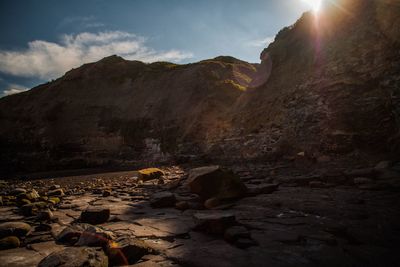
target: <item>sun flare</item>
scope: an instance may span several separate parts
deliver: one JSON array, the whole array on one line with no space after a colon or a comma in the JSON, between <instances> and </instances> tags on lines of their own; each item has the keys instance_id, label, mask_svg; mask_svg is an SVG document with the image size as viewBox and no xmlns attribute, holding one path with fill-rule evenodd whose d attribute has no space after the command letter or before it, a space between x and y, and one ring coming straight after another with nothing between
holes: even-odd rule
<instances>
[{"instance_id":1,"label":"sun flare","mask_svg":"<svg viewBox=\"0 0 400 267\"><path fill-rule=\"evenodd\" d=\"M318 13L320 11L321 5L322 0L301 0L311 7L314 13Z\"/></svg>"}]
</instances>

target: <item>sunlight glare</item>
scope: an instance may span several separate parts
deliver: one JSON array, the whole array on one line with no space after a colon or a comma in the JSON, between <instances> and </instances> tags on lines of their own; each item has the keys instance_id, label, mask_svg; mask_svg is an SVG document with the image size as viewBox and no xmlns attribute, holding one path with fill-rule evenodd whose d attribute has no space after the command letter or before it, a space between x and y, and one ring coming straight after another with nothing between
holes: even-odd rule
<instances>
[{"instance_id":1,"label":"sunlight glare","mask_svg":"<svg viewBox=\"0 0 400 267\"><path fill-rule=\"evenodd\" d=\"M318 13L320 11L321 5L322 0L301 0L311 7L314 13Z\"/></svg>"}]
</instances>

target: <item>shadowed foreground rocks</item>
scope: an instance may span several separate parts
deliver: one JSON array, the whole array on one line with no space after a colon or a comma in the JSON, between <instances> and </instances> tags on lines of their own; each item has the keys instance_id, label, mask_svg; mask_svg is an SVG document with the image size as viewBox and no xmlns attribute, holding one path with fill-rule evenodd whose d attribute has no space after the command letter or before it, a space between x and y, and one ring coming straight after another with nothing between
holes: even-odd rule
<instances>
[{"instance_id":1,"label":"shadowed foreground rocks","mask_svg":"<svg viewBox=\"0 0 400 267\"><path fill-rule=\"evenodd\" d=\"M398 266L400 241L400 213L397 206L400 201L400 164L395 162L382 162L375 167L346 169L332 166L328 167L317 166L311 171L297 168L294 162L281 162L275 165L255 165L222 167L210 166L191 168L174 166L162 168L163 175L143 180L138 172L134 171L48 179L30 180L2 181L0 190L3 203L0 209L0 266L127 266L356 266ZM214 183L199 183L194 187L188 186L196 179L206 179L207 175L212 175ZM56 189L63 189L64 196L58 195L59 201L54 202L48 194ZM29 214L24 212L26 205L37 205ZM238 188L242 194L227 198L223 197L237 192ZM43 216L43 212L51 212L52 216ZM202 195L204 190L213 194ZM239 187L232 187L233 180Z\"/></svg>"}]
</instances>

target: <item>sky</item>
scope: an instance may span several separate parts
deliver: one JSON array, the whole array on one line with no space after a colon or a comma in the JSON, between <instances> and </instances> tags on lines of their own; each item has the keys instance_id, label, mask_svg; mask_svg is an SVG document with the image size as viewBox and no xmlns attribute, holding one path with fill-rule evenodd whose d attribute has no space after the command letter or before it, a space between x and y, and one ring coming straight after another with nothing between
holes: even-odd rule
<instances>
[{"instance_id":1,"label":"sky","mask_svg":"<svg viewBox=\"0 0 400 267\"><path fill-rule=\"evenodd\" d=\"M183 64L224 55L232 56L250 62L258 62L261 51L272 41L279 30L294 23L310 6L303 0L113 0L0 0L0 96L18 93L61 76L66 72L83 64L99 60L104 57L116 54L128 60L140 60L145 62L168 61Z\"/></svg>"}]
</instances>

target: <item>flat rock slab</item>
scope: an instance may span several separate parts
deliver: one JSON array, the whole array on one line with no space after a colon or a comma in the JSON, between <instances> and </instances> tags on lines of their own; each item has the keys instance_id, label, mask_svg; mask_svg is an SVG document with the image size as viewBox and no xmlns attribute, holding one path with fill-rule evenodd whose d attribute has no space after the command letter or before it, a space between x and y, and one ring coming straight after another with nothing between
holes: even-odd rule
<instances>
[{"instance_id":1,"label":"flat rock slab","mask_svg":"<svg viewBox=\"0 0 400 267\"><path fill-rule=\"evenodd\" d=\"M54 241L51 241L47 242L43 242L29 245L31 246L29 247L33 250L37 252L44 257L45 257L51 254L52 253L60 251L64 249L65 247L54 242Z\"/></svg>"},{"instance_id":2,"label":"flat rock slab","mask_svg":"<svg viewBox=\"0 0 400 267\"><path fill-rule=\"evenodd\" d=\"M108 258L100 248L73 247L68 247L63 250L53 253L44 258L37 266L40 267L108 267Z\"/></svg>"},{"instance_id":3,"label":"flat rock slab","mask_svg":"<svg viewBox=\"0 0 400 267\"><path fill-rule=\"evenodd\" d=\"M37 266L39 262L43 259L44 256L39 253L38 252L33 250L29 250L25 248L15 248L17 249L12 249L0 251L0 266L14 267L18 267Z\"/></svg>"}]
</instances>

